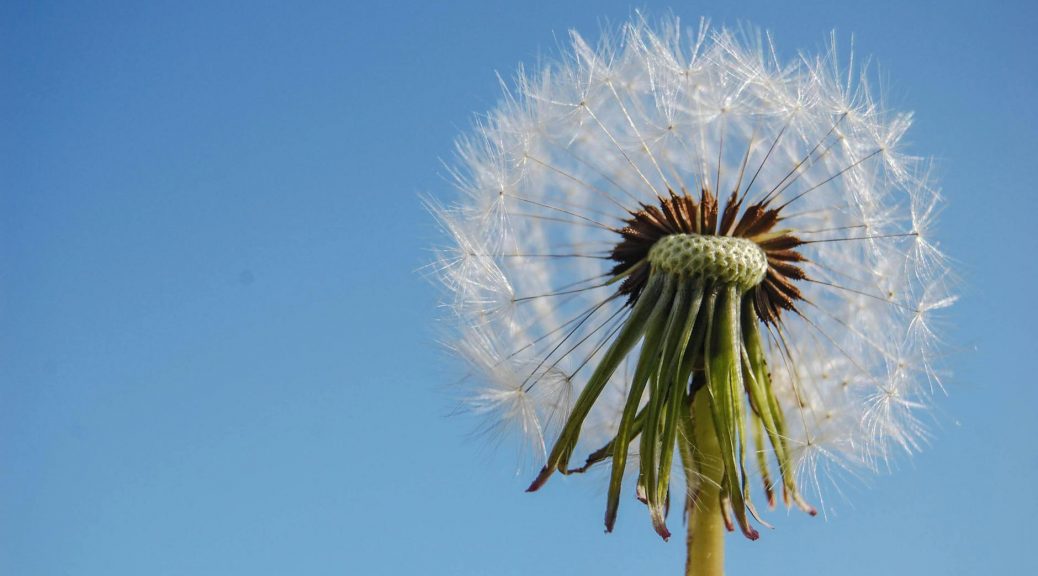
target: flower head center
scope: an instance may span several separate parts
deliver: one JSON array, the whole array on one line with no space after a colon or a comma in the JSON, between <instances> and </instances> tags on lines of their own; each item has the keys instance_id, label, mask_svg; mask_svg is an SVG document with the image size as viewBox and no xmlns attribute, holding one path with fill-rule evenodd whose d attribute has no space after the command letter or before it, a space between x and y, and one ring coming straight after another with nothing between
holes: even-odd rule
<instances>
[{"instance_id":1,"label":"flower head center","mask_svg":"<svg viewBox=\"0 0 1038 576\"><path fill-rule=\"evenodd\" d=\"M723 204L707 188L703 188L698 199L685 192L678 194L671 192L656 205L642 204L639 210L632 210L624 228L618 231L621 237L609 256L616 263L611 271L614 277L626 278L617 291L626 295L632 305L638 300L654 272L703 282L717 289L730 285L741 294L753 292L756 316L767 324L778 322L782 310L796 310L796 303L802 299L800 290L794 283L807 277L799 264L807 259L796 249L804 243L789 229L776 229L776 224L782 220L781 207L773 207L769 198L746 206L734 190Z\"/></svg>"},{"instance_id":2,"label":"flower head center","mask_svg":"<svg viewBox=\"0 0 1038 576\"><path fill-rule=\"evenodd\" d=\"M681 277L701 277L714 282L734 285L743 293L760 284L767 272L768 266L766 253L753 241L737 237L683 233L667 235L656 242L649 251L647 258L653 266L664 272Z\"/></svg>"}]
</instances>

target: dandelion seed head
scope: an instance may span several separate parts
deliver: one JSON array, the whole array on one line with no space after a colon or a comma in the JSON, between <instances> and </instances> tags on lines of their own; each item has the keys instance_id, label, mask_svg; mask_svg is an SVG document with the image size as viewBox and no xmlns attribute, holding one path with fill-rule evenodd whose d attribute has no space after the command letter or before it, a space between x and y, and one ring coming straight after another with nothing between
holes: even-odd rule
<instances>
[{"instance_id":1,"label":"dandelion seed head","mask_svg":"<svg viewBox=\"0 0 1038 576\"><path fill-rule=\"evenodd\" d=\"M449 168L460 197L451 207L430 206L448 239L432 267L442 284L456 351L472 369L470 405L494 431L515 429L543 462L561 439L558 469L564 472L571 452L598 453L641 412L652 413L655 379L641 389L636 375L647 346L660 346L660 369L693 374L686 394L694 394L711 336L695 340L707 328L706 301L721 311L725 285L738 285L742 304L730 303L742 331L735 334L735 379L746 387L733 402L746 418L759 418L771 445L759 467L783 458L781 475L820 491L819 471L882 468L899 454L919 451L927 437L922 420L938 377L939 313L955 301L948 262L932 236L941 201L929 163L901 149L912 115L888 111L870 90L867 69L839 59L834 37L827 53L784 61L775 53L770 35L701 25L689 33L673 18L654 25L639 17L596 44L572 32L569 49L539 70L521 69L499 104L458 141L456 160ZM668 314L687 314L659 324L660 341L652 345L648 328L617 352L629 326L641 313L652 327L651 308L638 309L644 294L674 302ZM773 419L748 390L766 379L776 405ZM650 457L637 440L610 453L633 461ZM659 268L669 277L696 278L701 287L653 280ZM760 334L760 358L753 357L747 329ZM676 337L690 351L684 356L665 350ZM674 445L650 452L657 467ZM589 386L596 388L586 407L579 398ZM681 438L661 420L660 434ZM571 430L565 423L577 412L581 418Z\"/></svg>"}]
</instances>

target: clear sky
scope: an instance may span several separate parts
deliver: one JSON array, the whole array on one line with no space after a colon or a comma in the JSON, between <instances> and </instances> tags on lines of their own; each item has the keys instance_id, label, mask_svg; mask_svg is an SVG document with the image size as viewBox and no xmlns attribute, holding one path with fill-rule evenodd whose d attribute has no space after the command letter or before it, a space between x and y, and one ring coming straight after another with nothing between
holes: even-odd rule
<instances>
[{"instance_id":1,"label":"clear sky","mask_svg":"<svg viewBox=\"0 0 1038 576\"><path fill-rule=\"evenodd\" d=\"M570 27L595 38L602 22L622 23L633 10L625 1L531 2L398 2L4 3L0 10L0 575L432 574L437 575L678 574L684 560L682 542L661 543L639 509L629 507L611 536L601 532L602 487L579 479L562 479L537 495L522 493L530 478L516 475L509 446L495 451L470 434L474 421L449 416L454 366L435 344L436 291L418 272L439 236L418 197L453 197L441 160L451 156L453 138L499 98L498 78L553 52ZM832 28L880 66L890 106L917 112L908 150L936 157L947 204L937 234L965 280L961 301L951 312L948 396L936 404L931 446L880 477L844 481L827 503L828 519L778 513L758 543L729 538L729 574L1038 574L1031 524L1038 518L1038 343L1035 306L1038 121L1038 13L1033 2L764 2L639 3L651 16L669 9L690 24L705 15L718 24L752 23L770 29L784 54L821 48Z\"/></svg>"}]
</instances>

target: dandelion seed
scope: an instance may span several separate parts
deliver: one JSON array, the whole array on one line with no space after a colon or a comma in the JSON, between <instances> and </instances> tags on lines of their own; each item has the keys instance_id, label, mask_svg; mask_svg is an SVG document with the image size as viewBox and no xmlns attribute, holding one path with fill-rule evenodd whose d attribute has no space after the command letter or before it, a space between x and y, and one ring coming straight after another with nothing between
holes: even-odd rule
<instances>
[{"instance_id":1,"label":"dandelion seed","mask_svg":"<svg viewBox=\"0 0 1038 576\"><path fill-rule=\"evenodd\" d=\"M933 315L953 302L946 259L929 236L940 204L926 163L898 149L911 117L886 112L850 66L840 67L835 44L827 54L783 64L767 42L703 25L687 38L676 19L653 27L640 17L595 47L573 32L571 51L538 73L521 73L515 87L458 147L459 161L452 171L463 199L451 208L432 209L453 243L442 251L435 271L451 295L447 301L458 350L483 386L470 398L473 411L489 416L488 429L519 428L544 464L528 489L540 490L555 473L571 474L609 465L605 526L612 531L625 490L646 504L653 529L667 540L672 483L685 498L690 572L721 574L724 531L737 529L752 540L765 525L754 502L790 506L816 514L802 490L819 491L819 470L857 471L883 465L898 451L915 452L927 435L920 421L937 378Z\"/></svg>"}]
</instances>

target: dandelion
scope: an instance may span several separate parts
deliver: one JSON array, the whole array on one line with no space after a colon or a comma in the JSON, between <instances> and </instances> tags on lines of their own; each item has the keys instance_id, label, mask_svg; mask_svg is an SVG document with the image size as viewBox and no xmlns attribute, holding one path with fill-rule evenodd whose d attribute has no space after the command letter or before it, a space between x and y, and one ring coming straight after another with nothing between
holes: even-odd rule
<instances>
[{"instance_id":1,"label":"dandelion","mask_svg":"<svg viewBox=\"0 0 1038 576\"><path fill-rule=\"evenodd\" d=\"M458 143L458 161L451 171L462 198L450 207L432 206L452 244L438 252L436 273L448 289L453 348L472 366L470 407L495 431L518 430L542 467L528 488L536 492L554 476L608 466L605 527L612 531L624 492L645 503L653 529L666 540L672 490L684 497L690 574L722 574L724 532L737 529L750 540L766 525L757 505L794 507L815 515L808 493L820 498L823 470L859 470L884 466L897 451L916 451L927 437L921 419L940 380L935 361L941 343L931 315L951 304L946 259L929 237L939 203L926 163L899 150L911 117L887 112L869 91L868 74L838 60L835 42L823 55L782 62L767 35L708 28L685 31L674 18L653 27L640 17L594 46L573 32L571 50L537 72L521 71L499 105Z\"/></svg>"}]
</instances>

